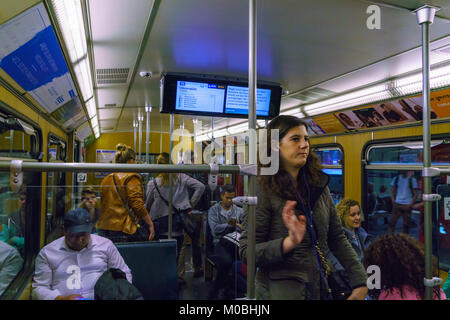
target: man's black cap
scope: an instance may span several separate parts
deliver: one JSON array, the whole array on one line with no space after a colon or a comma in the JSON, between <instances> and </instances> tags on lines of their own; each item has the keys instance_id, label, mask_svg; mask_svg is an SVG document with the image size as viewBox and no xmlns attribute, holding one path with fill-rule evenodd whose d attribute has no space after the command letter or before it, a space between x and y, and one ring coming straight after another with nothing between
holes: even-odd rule
<instances>
[{"instance_id":1,"label":"man's black cap","mask_svg":"<svg viewBox=\"0 0 450 320\"><path fill-rule=\"evenodd\" d=\"M82 208L77 208L67 212L64 218L64 228L66 232L71 234L82 233L86 232L90 233L93 227L90 220L90 215L88 211Z\"/></svg>"}]
</instances>

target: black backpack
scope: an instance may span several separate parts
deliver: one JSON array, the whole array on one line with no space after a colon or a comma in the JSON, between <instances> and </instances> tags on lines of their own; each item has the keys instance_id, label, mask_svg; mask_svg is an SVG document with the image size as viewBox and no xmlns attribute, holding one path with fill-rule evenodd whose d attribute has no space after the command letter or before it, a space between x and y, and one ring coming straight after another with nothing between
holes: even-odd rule
<instances>
[{"instance_id":1,"label":"black backpack","mask_svg":"<svg viewBox=\"0 0 450 320\"><path fill-rule=\"evenodd\" d=\"M200 199L193 209L200 211L208 211L210 207L211 195L211 191L208 184L208 178L206 174L198 173L189 173L188 175L204 184L205 185L205 189ZM189 197L193 197L192 196L194 192L191 188L188 189L189 193Z\"/></svg>"}]
</instances>

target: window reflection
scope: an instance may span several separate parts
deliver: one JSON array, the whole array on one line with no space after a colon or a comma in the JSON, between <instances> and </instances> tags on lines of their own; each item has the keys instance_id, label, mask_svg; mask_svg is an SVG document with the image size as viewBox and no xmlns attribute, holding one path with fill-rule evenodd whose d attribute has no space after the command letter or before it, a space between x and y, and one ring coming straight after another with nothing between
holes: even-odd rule
<instances>
[{"instance_id":1,"label":"window reflection","mask_svg":"<svg viewBox=\"0 0 450 320\"><path fill-rule=\"evenodd\" d=\"M321 161L321 162L324 167L323 172L329 175L330 179L328 186L330 190L331 195L335 204L336 204L343 198L344 190L344 180L342 166L342 151L337 148L315 148L314 151Z\"/></svg>"},{"instance_id":2,"label":"window reflection","mask_svg":"<svg viewBox=\"0 0 450 320\"><path fill-rule=\"evenodd\" d=\"M30 209L26 202L27 196L25 185L18 193L12 192L9 186L9 172L0 172L0 296L18 274L22 268L25 255L25 230L27 215L27 210ZM27 181L29 174L24 176L24 180Z\"/></svg>"}]
</instances>

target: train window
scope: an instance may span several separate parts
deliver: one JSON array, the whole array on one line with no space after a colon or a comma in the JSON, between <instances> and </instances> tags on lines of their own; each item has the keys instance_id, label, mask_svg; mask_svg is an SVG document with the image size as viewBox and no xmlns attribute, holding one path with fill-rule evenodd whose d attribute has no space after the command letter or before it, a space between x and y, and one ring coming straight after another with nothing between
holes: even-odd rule
<instances>
[{"instance_id":1,"label":"train window","mask_svg":"<svg viewBox=\"0 0 450 320\"><path fill-rule=\"evenodd\" d=\"M46 222L45 226L46 234L46 243L49 243L62 235L62 229L64 214L66 210L66 190L65 186L66 176L65 172L47 172L46 197ZM67 150L67 146L65 142L56 136L50 135L48 137L48 152L47 156L48 162L62 162L66 160Z\"/></svg>"},{"instance_id":2,"label":"train window","mask_svg":"<svg viewBox=\"0 0 450 320\"><path fill-rule=\"evenodd\" d=\"M368 151L367 161L371 164L386 163L419 164L420 166L423 162L423 141L418 141L416 142L410 142L370 147ZM431 140L432 164L450 164L450 144L448 140L445 139Z\"/></svg>"},{"instance_id":3,"label":"train window","mask_svg":"<svg viewBox=\"0 0 450 320\"><path fill-rule=\"evenodd\" d=\"M315 146L314 149L315 154L319 157L324 168L323 171L330 176L329 186L330 192L335 204L336 204L343 198L344 192L344 186L343 163L343 150L339 147L327 147Z\"/></svg>"},{"instance_id":4,"label":"train window","mask_svg":"<svg viewBox=\"0 0 450 320\"><path fill-rule=\"evenodd\" d=\"M364 168L364 188L363 207L368 216L366 223L369 233L376 236L390 232L400 232L407 233L424 243L423 208L422 198L423 190L422 168L423 164L423 145L422 141L400 143L389 143L369 146L366 150L366 164ZM443 205L439 206L442 212L437 212L438 208L433 203L433 254L439 255L440 262L445 261L450 267L450 246L447 246L447 226L443 211ZM445 139L432 139L431 158L432 165L443 167L450 165L450 146ZM445 179L435 176L432 181L432 192L435 193L439 184L445 185Z\"/></svg>"},{"instance_id":5,"label":"train window","mask_svg":"<svg viewBox=\"0 0 450 320\"><path fill-rule=\"evenodd\" d=\"M432 216L432 222L434 230L432 234L432 244L433 248L437 248L440 266L443 269L450 271L450 206L449 202L450 196L450 176L442 176L433 178L432 183L432 189L433 193L441 194L441 199L432 204L434 214L437 209L437 214Z\"/></svg>"},{"instance_id":6,"label":"train window","mask_svg":"<svg viewBox=\"0 0 450 320\"><path fill-rule=\"evenodd\" d=\"M0 173L0 261L5 269L10 271L4 276L0 277L0 297L10 296L14 290L9 290L10 286L21 286L23 277L17 275L32 272L31 268L22 268L28 260L29 263L38 249L40 212L32 208L40 208L40 180L41 174L37 172L23 172L23 184L19 190L14 190L10 185L10 172L4 171ZM39 141L40 133L32 126L22 120L10 115L0 114L0 154L1 160L8 160L21 159L27 162L34 162L39 155L40 147Z\"/></svg>"},{"instance_id":7,"label":"train window","mask_svg":"<svg viewBox=\"0 0 450 320\"><path fill-rule=\"evenodd\" d=\"M0 114L0 157L11 157L27 159L35 159L40 155L37 151L38 145L38 135L36 130L25 122L17 118Z\"/></svg>"}]
</instances>

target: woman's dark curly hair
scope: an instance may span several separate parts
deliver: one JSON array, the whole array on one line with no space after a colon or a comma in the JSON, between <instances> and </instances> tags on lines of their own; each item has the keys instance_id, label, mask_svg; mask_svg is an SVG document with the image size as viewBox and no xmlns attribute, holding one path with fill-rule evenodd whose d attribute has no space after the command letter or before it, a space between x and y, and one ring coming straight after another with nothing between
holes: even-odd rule
<instances>
[{"instance_id":1,"label":"woman's dark curly hair","mask_svg":"<svg viewBox=\"0 0 450 320\"><path fill-rule=\"evenodd\" d=\"M270 175L260 176L259 181L261 187L266 190L269 190L284 199L295 200L296 198L294 188L292 185L288 172L282 167L282 162L280 158L278 172L274 175ZM280 143L283 138L291 129L299 126L303 126L308 129L307 124L297 117L286 115L280 115L273 119L266 128L267 130L267 149L268 156L271 156L272 136L272 129L279 129L279 139ZM299 182L301 196L305 199L305 193L307 192L300 187L304 185L302 178L303 173L304 173L309 184L316 185L320 182L319 173L321 172L322 166L319 158L311 150L311 145L306 164L302 167L300 173L297 178ZM270 165L262 165L260 162L259 167L265 167Z\"/></svg>"},{"instance_id":2,"label":"woman's dark curly hair","mask_svg":"<svg viewBox=\"0 0 450 320\"><path fill-rule=\"evenodd\" d=\"M425 264L424 245L412 237L406 234L387 234L379 237L367 248L364 254L363 262L366 269L371 265L375 265L379 267L381 272L381 290L370 290L368 295L377 300L382 290L386 290L390 293L393 293L393 289L398 289L403 297L403 286L408 285L417 290L418 294L423 301L425 298L425 287L424 283L425 271ZM432 260L433 274L437 276L439 272L436 258L433 256ZM435 286L434 291L434 297L440 297L440 288Z\"/></svg>"}]
</instances>

